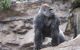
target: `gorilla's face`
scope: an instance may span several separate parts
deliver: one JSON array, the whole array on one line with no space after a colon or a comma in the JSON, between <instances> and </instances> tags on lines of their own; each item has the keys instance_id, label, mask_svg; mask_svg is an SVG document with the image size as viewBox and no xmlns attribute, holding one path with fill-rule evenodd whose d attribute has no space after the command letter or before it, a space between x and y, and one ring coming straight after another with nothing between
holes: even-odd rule
<instances>
[{"instance_id":1,"label":"gorilla's face","mask_svg":"<svg viewBox=\"0 0 80 50\"><path fill-rule=\"evenodd\" d=\"M52 9L48 7L47 6L44 10L43 8L43 14L48 17L50 17L52 14Z\"/></svg>"},{"instance_id":2,"label":"gorilla's face","mask_svg":"<svg viewBox=\"0 0 80 50\"><path fill-rule=\"evenodd\" d=\"M48 6L44 6L40 8L40 13L46 16L47 17L51 17L53 15L52 11L53 9Z\"/></svg>"}]
</instances>

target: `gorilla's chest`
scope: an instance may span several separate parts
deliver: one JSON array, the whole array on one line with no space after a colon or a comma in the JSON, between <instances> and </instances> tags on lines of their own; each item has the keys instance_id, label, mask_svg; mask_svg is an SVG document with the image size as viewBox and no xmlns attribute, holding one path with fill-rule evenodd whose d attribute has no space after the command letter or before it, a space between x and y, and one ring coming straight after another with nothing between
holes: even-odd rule
<instances>
[{"instance_id":1,"label":"gorilla's chest","mask_svg":"<svg viewBox=\"0 0 80 50\"><path fill-rule=\"evenodd\" d=\"M51 35L51 31L50 27L48 27L44 26L43 31L43 35L46 37L50 37Z\"/></svg>"},{"instance_id":2,"label":"gorilla's chest","mask_svg":"<svg viewBox=\"0 0 80 50\"><path fill-rule=\"evenodd\" d=\"M45 19L44 22L44 26L49 28L51 26L52 20L53 19Z\"/></svg>"},{"instance_id":3,"label":"gorilla's chest","mask_svg":"<svg viewBox=\"0 0 80 50\"><path fill-rule=\"evenodd\" d=\"M55 22L51 19L46 19L44 23L43 32L45 36L50 36L51 34L51 32L52 28L51 27L53 22Z\"/></svg>"}]
</instances>

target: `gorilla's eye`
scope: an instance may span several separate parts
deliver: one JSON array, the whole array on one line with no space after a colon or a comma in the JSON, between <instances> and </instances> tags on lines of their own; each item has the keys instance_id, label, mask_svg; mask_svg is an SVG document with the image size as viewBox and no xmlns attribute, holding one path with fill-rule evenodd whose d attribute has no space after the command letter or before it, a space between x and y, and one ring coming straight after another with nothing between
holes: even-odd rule
<instances>
[{"instance_id":1,"label":"gorilla's eye","mask_svg":"<svg viewBox=\"0 0 80 50\"><path fill-rule=\"evenodd\" d=\"M43 10L46 11L46 9Z\"/></svg>"}]
</instances>

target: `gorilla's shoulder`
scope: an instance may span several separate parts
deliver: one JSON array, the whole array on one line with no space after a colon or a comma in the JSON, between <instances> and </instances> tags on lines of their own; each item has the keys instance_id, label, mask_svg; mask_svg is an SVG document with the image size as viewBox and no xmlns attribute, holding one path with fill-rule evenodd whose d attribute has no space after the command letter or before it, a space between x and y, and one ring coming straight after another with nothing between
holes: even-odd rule
<instances>
[{"instance_id":1,"label":"gorilla's shoulder","mask_svg":"<svg viewBox=\"0 0 80 50\"><path fill-rule=\"evenodd\" d=\"M45 19L43 15L37 15L36 17L35 15L34 23L42 23L44 20Z\"/></svg>"},{"instance_id":2,"label":"gorilla's shoulder","mask_svg":"<svg viewBox=\"0 0 80 50\"><path fill-rule=\"evenodd\" d=\"M40 15L42 14L36 16L36 20L41 21L44 19L44 15Z\"/></svg>"}]
</instances>

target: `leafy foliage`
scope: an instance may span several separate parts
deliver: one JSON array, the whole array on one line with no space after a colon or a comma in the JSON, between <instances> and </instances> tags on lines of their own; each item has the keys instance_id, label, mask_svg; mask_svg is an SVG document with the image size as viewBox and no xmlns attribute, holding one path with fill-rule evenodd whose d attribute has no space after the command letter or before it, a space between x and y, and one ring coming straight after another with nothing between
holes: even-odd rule
<instances>
[{"instance_id":1,"label":"leafy foliage","mask_svg":"<svg viewBox=\"0 0 80 50\"><path fill-rule=\"evenodd\" d=\"M0 0L0 10L6 10L10 8L11 6L11 0Z\"/></svg>"},{"instance_id":2,"label":"leafy foliage","mask_svg":"<svg viewBox=\"0 0 80 50\"><path fill-rule=\"evenodd\" d=\"M80 3L80 0L75 0L74 2Z\"/></svg>"},{"instance_id":3,"label":"leafy foliage","mask_svg":"<svg viewBox=\"0 0 80 50\"><path fill-rule=\"evenodd\" d=\"M74 9L80 7L80 0L74 0L72 4L72 8Z\"/></svg>"}]
</instances>

